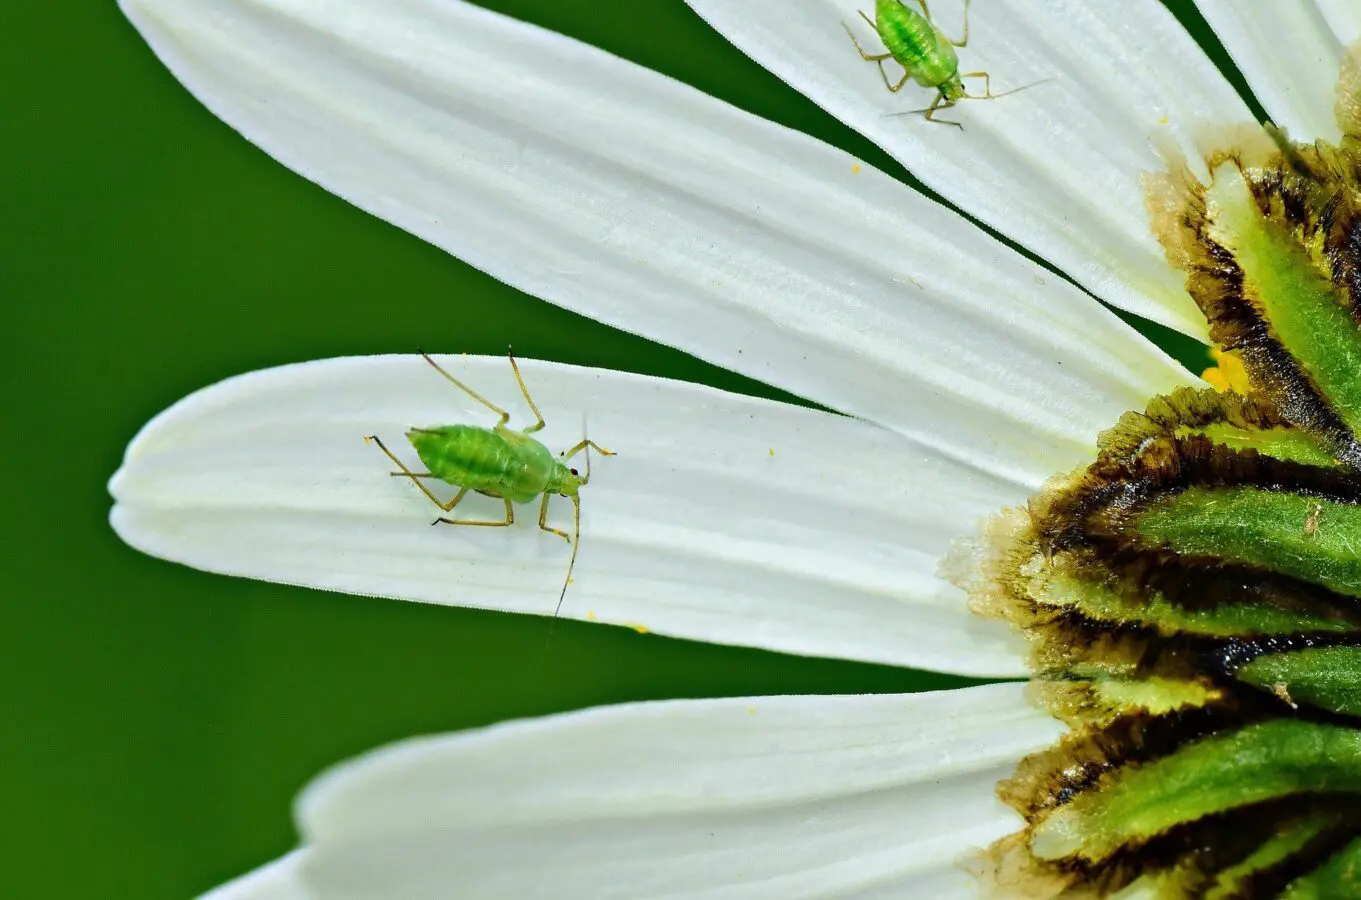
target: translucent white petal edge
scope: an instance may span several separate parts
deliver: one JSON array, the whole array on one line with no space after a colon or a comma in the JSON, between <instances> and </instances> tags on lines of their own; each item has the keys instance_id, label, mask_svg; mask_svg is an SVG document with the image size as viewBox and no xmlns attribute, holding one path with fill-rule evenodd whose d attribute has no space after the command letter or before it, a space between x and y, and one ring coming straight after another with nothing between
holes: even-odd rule
<instances>
[{"instance_id":1,"label":"translucent white petal edge","mask_svg":"<svg viewBox=\"0 0 1361 900\"><path fill-rule=\"evenodd\" d=\"M1314 0L1335 36L1343 47L1349 47L1361 39L1361 7L1352 0Z\"/></svg>"},{"instance_id":2,"label":"translucent white petal edge","mask_svg":"<svg viewBox=\"0 0 1361 900\"><path fill-rule=\"evenodd\" d=\"M869 419L1005 477L1033 482L1086 461L1097 433L1125 410L1190 379L1176 365L1084 294L993 240L963 219L838 150L730 107L672 80L550 32L452 0L124 0L123 7L164 62L209 108L275 158L334 192L523 290L586 315L682 349L834 409ZM1093 182L1088 203L1101 207L1138 200ZM1011 188L986 172L988 190L1003 196Z\"/></svg>"},{"instance_id":3,"label":"translucent white petal edge","mask_svg":"<svg viewBox=\"0 0 1361 900\"><path fill-rule=\"evenodd\" d=\"M845 32L849 26L869 54L884 52L880 41L856 11L873 7L858 0L758 0L736 4L723 0L689 0L691 6L743 51L818 104L880 145L930 188L1060 268L1105 301L1204 340L1206 324L1151 234L1144 205L1143 173L1165 169L1162 148L1174 147L1195 160L1203 132L1221 123L1251 120L1246 106L1172 16L1155 0L997 0L973 5L968 46L959 50L961 71L987 70L997 91L1033 84L1022 93L990 101L963 102L940 117L961 123L963 130L903 114L929 105L935 92L910 83L897 93L888 92L876 63L863 60ZM948 35L960 36L963 6L955 0L931 3L932 17ZM884 65L892 81L903 71L890 61ZM980 79L969 80L970 90L982 90Z\"/></svg>"},{"instance_id":4,"label":"translucent white petal edge","mask_svg":"<svg viewBox=\"0 0 1361 900\"><path fill-rule=\"evenodd\" d=\"M983 518L1025 497L1030 488L979 472L868 423L674 381L525 360L522 373L549 426L537 435L554 452L578 442L587 415L591 437L619 455L594 459L591 483L582 490L582 544L561 615L688 638L982 675L1023 674L1021 643L1004 626L972 617L959 590L937 578L936 564L954 538L973 533ZM537 504L520 507L514 528L430 527L440 511L407 480L389 477L392 464L363 437L374 433L420 471L403 433L411 426L463 423L492 425L496 419L413 355L346 358L287 366L240 376L197 392L152 420L135 439L111 484L113 525L123 539L144 552L215 572L354 593L551 615L563 584L570 547L537 527ZM451 372L512 413L515 428L532 421L504 358L437 357ZM486 519L504 516L501 502L476 495L457 508L461 515ZM557 497L550 505L549 524L571 531L571 504Z\"/></svg>"},{"instance_id":5,"label":"translucent white petal edge","mask_svg":"<svg viewBox=\"0 0 1361 900\"><path fill-rule=\"evenodd\" d=\"M306 854L300 850L289 854L201 895L198 900L316 900L308 891L299 878L299 866Z\"/></svg>"},{"instance_id":6,"label":"translucent white petal edge","mask_svg":"<svg viewBox=\"0 0 1361 900\"><path fill-rule=\"evenodd\" d=\"M1288 3L1244 3L1237 0L1198 0L1198 7L1220 39L1272 120L1288 129L1293 139L1308 142L1317 139L1335 141L1341 136L1333 111L1334 93L1344 48L1361 36L1361 7L1350 0L1294 0Z\"/></svg>"},{"instance_id":7,"label":"translucent white petal edge","mask_svg":"<svg viewBox=\"0 0 1361 900\"><path fill-rule=\"evenodd\" d=\"M454 888L473 896L558 897L811 897L928 896L964 896L976 889L958 863L1019 825L1019 818L996 799L993 789L1022 756L1051 744L1062 731L1056 722L1025 704L1022 684L1009 684L904 696L769 697L634 704L502 725L480 731L406 741L349 762L319 778L300 798L298 815L308 851L304 878L319 897L427 896Z\"/></svg>"}]
</instances>

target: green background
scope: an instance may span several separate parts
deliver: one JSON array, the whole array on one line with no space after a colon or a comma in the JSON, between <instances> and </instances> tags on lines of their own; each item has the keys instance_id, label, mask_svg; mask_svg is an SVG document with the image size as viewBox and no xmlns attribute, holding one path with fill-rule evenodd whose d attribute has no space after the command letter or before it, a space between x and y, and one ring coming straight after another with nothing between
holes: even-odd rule
<instances>
[{"instance_id":1,"label":"green background","mask_svg":"<svg viewBox=\"0 0 1361 900\"><path fill-rule=\"evenodd\" d=\"M314 358L428 349L498 355L511 342L520 355L650 373L772 395L760 386L527 297L348 205L274 163L201 108L164 70L111 2L8 3L0 36L4 194L0 247L6 412L4 553L10 578L0 635L0 669L6 702L0 771L5 779L0 892L11 897L186 897L280 854L295 842L289 802L322 767L393 739L616 701L692 696L921 690L966 683L926 673L690 643L564 621L546 650L542 619L361 598L212 576L146 557L122 545L108 528L106 483L130 438L149 417L196 388L248 370ZM725 44L678 0L639 0L614 6L585 0L505 0L484 4L596 44L763 115L813 134L905 178L896 164ZM1177 10L1206 42L1205 26L1179 4Z\"/></svg>"}]
</instances>

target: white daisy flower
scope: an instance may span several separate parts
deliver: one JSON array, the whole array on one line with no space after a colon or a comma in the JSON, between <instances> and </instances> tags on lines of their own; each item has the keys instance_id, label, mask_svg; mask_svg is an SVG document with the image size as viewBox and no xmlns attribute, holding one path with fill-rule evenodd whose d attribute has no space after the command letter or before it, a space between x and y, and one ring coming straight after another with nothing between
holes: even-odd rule
<instances>
[{"instance_id":1,"label":"white daisy flower","mask_svg":"<svg viewBox=\"0 0 1361 900\"><path fill-rule=\"evenodd\" d=\"M121 0L124 11L172 73L216 114L285 165L368 211L543 299L781 388L830 413L654 378L522 360L524 378L549 426L535 436L555 450L575 444L588 413L591 436L616 451L583 490L580 554L561 614L680 637L993 677L1027 675L1026 642L1004 623L971 615L964 591L939 574L947 550L997 511L1024 503L1051 477L1092 463L1099 434L1155 397L1205 386L1092 298L1202 339L1210 332L1165 236L1150 228L1146 175L1183 156L1195 181L1212 182L1206 143L1252 114L1174 18L1154 0L990 0L973 11L967 66L992 72L998 89L1045 81L1013 97L951 108L963 131L897 113L929 104L930 91L891 93L846 38L845 21L867 45L875 36L844 0L736 3L690 0L690 5L736 46L883 148L937 194L1072 278L1064 281L946 208L842 152L591 47L456 0ZM1041 819L995 791L1022 759L1054 745L1064 727L1013 684L909 696L790 697L650 703L600 709L386 747L323 776L301 797L299 850L213 893L230 898L556 897L978 897L977 852L1030 824L1036 857L1105 864L1068 815ZM370 595L543 614L554 611L569 549L536 530L426 528L434 507L362 438L429 424L495 420L414 356L326 360L247 374L191 395L145 426L112 483L114 529L141 551L210 571ZM1361 8L1343 0L1266 5L1199 2L1268 113L1297 140L1339 142L1346 120L1333 96L1347 46L1361 37ZM525 409L505 359L436 357L520 421ZM479 497L469 509L499 515L500 502ZM938 0L931 12L948 23L959 10ZM1154 890L1135 873L1121 887Z\"/></svg>"}]
</instances>

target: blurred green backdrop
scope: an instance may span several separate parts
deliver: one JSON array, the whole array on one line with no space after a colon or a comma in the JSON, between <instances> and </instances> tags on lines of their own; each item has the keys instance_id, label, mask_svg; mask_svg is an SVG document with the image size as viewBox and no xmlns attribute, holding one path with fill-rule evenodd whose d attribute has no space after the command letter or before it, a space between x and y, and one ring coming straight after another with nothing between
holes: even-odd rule
<instances>
[{"instance_id":1,"label":"blurred green backdrop","mask_svg":"<svg viewBox=\"0 0 1361 900\"><path fill-rule=\"evenodd\" d=\"M771 396L763 387L524 296L322 191L274 163L201 108L157 62L110 0L8 4L0 35L4 192L0 261L7 406L4 545L11 580L0 637L7 738L0 745L6 816L0 851L5 896L180 898L196 893L285 851L294 843L290 798L321 767L394 739L620 700L757 693L907 691L963 684L931 674L688 643L564 621L546 651L544 620L330 594L208 575L142 556L119 543L108 527L106 483L133 433L153 414L200 386L255 368L336 355L431 350L500 354L509 342L524 356L651 373ZM501 0L484 4L594 43L758 113L818 136L902 176L897 165L730 48L677 0L602 4L585 0ZM1186 2L1175 9L1205 43L1209 34ZM1174 349L1194 362L1200 351L1183 343Z\"/></svg>"}]
</instances>

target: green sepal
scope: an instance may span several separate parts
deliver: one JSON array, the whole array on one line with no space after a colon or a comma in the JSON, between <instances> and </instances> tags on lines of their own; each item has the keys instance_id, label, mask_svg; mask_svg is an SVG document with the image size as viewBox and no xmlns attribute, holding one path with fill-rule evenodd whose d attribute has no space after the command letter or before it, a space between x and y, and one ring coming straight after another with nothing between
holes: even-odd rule
<instances>
[{"instance_id":1,"label":"green sepal","mask_svg":"<svg viewBox=\"0 0 1361 900\"><path fill-rule=\"evenodd\" d=\"M1348 52L1336 98L1342 142L1291 143L1280 129L1250 125L1218 135L1213 154L1146 180L1153 228L1209 323L1229 391L1181 389L1126 414L1099 438L1094 462L1049 481L1039 493L991 522L981 544L970 547L983 577L956 577L978 612L1008 619L1030 639L1036 698L1071 729L1058 745L1026 757L997 793L1028 825L989 850L994 884L1023 896L1241 900L1248 897L1361 898L1361 825L1361 725L1361 657L1361 568L1361 47L1360 42Z\"/></svg>"},{"instance_id":2,"label":"green sepal","mask_svg":"<svg viewBox=\"0 0 1361 900\"><path fill-rule=\"evenodd\" d=\"M1168 394L1154 397L1142 412L1127 411L1113 427L1103 432L1098 439L1098 451L1102 458L1130 461L1164 438L1184 438L1197 435L1236 450L1250 450L1279 459L1320 466L1334 466L1337 462L1325 443L1307 432L1291 426L1276 407L1261 397L1185 387Z\"/></svg>"},{"instance_id":3,"label":"green sepal","mask_svg":"<svg viewBox=\"0 0 1361 900\"><path fill-rule=\"evenodd\" d=\"M1139 844L1177 826L1220 812L1305 792L1361 792L1361 731L1291 719L1276 719L1217 734L1186 745L1171 754L1138 766L1118 769L1094 787L1072 799L1034 826L1029 848L1039 860L1056 860L1075 857L1100 862L1128 843Z\"/></svg>"},{"instance_id":4,"label":"green sepal","mask_svg":"<svg viewBox=\"0 0 1361 900\"><path fill-rule=\"evenodd\" d=\"M1177 430L1177 437L1200 434L1219 444L1238 450L1250 450L1279 459L1317 466L1335 466L1337 460L1315 439L1303 431L1286 427L1280 427L1263 430L1251 430L1224 423L1212 423L1199 428L1184 427Z\"/></svg>"},{"instance_id":5,"label":"green sepal","mask_svg":"<svg viewBox=\"0 0 1361 900\"><path fill-rule=\"evenodd\" d=\"M1252 601L1249 593L1244 591L1245 602L1193 608L1176 605L1157 589L1131 599L1116 588L1117 579L1100 582L1079 563L1070 562L1064 554L1046 562L1038 559L1020 571L1031 576L1025 584L1030 596L1038 604L1076 609L1089 619L1121 625L1133 624L1152 629L1161 635L1190 634L1225 637L1243 637L1285 635L1301 632L1353 632L1357 626L1345 621Z\"/></svg>"},{"instance_id":6,"label":"green sepal","mask_svg":"<svg viewBox=\"0 0 1361 900\"><path fill-rule=\"evenodd\" d=\"M1208 680L1192 680L1154 676L1136 677L1094 673L1088 677L1071 681L1036 680L1032 690L1046 709L1062 721L1071 725L1103 725L1132 714L1156 716L1208 706L1224 699L1225 692Z\"/></svg>"},{"instance_id":7,"label":"green sepal","mask_svg":"<svg viewBox=\"0 0 1361 900\"><path fill-rule=\"evenodd\" d=\"M1305 704L1329 711L1351 716L1361 716L1361 647L1339 646L1309 648L1291 652L1270 654L1258 657L1237 670L1236 675L1242 681L1273 692L1293 705Z\"/></svg>"},{"instance_id":8,"label":"green sepal","mask_svg":"<svg viewBox=\"0 0 1361 900\"><path fill-rule=\"evenodd\" d=\"M1361 838L1352 842L1311 872L1293 881L1281 895L1280 900L1339 900L1361 897Z\"/></svg>"},{"instance_id":9,"label":"green sepal","mask_svg":"<svg viewBox=\"0 0 1361 900\"><path fill-rule=\"evenodd\" d=\"M1211 237L1230 252L1242 271L1244 296L1262 318L1273 338L1280 344L1354 436L1361 431L1361 331L1351 313L1348 299L1333 282L1331 263L1321 233L1302 235L1272 207L1274 196L1255 197L1245 174L1233 164L1223 164L1214 173L1214 183L1205 191ZM1269 206L1266 216L1262 204Z\"/></svg>"},{"instance_id":10,"label":"green sepal","mask_svg":"<svg viewBox=\"0 0 1361 900\"><path fill-rule=\"evenodd\" d=\"M1187 556L1220 560L1287 575L1353 597L1361 597L1361 506L1303 495L1251 487L1218 488L1195 486L1152 500L1138 516L1135 530L1141 539Z\"/></svg>"},{"instance_id":11,"label":"green sepal","mask_svg":"<svg viewBox=\"0 0 1361 900\"><path fill-rule=\"evenodd\" d=\"M1241 890L1252 877L1284 862L1329 828L1337 825L1338 817L1332 813L1315 813L1295 822L1285 824L1276 834L1269 838L1242 860L1216 874L1212 885L1205 890L1204 900L1236 900L1242 896Z\"/></svg>"}]
</instances>

